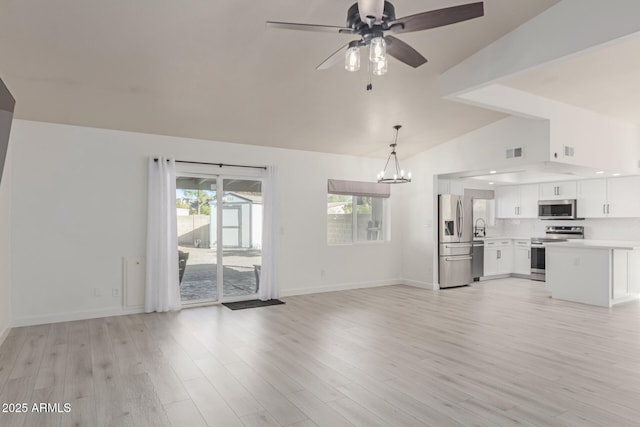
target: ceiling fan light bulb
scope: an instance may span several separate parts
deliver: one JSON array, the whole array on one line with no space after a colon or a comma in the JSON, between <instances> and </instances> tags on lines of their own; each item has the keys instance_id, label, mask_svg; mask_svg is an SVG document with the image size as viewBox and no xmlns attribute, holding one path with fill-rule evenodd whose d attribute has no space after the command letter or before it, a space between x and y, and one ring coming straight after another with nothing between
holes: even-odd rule
<instances>
[{"instance_id":1,"label":"ceiling fan light bulb","mask_svg":"<svg viewBox=\"0 0 640 427\"><path fill-rule=\"evenodd\" d=\"M373 64L373 68L372 73L377 76L381 76L386 74L387 72L387 61L385 57L384 59L371 63Z\"/></svg>"},{"instance_id":2,"label":"ceiling fan light bulb","mask_svg":"<svg viewBox=\"0 0 640 427\"><path fill-rule=\"evenodd\" d=\"M372 63L375 63L382 60L386 60L386 43L383 37L376 37L371 40L370 47L369 58Z\"/></svg>"},{"instance_id":3,"label":"ceiling fan light bulb","mask_svg":"<svg viewBox=\"0 0 640 427\"><path fill-rule=\"evenodd\" d=\"M360 54L359 47L354 46L347 49L345 56L345 68L347 71L354 72L358 71L360 68Z\"/></svg>"}]
</instances>

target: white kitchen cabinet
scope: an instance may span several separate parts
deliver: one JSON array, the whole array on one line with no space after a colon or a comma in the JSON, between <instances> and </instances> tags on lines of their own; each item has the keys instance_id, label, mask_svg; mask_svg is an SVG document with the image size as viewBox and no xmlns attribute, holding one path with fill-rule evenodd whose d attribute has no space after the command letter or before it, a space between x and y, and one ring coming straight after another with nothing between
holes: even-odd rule
<instances>
[{"instance_id":1,"label":"white kitchen cabinet","mask_svg":"<svg viewBox=\"0 0 640 427\"><path fill-rule=\"evenodd\" d=\"M577 181L563 181L561 182L555 182L543 183L539 185L539 194L540 200L576 199L577 195Z\"/></svg>"},{"instance_id":2,"label":"white kitchen cabinet","mask_svg":"<svg viewBox=\"0 0 640 427\"><path fill-rule=\"evenodd\" d=\"M640 199L637 195L640 188L640 176L629 176L631 177L611 178L607 180L607 192L608 206L607 213L609 217L640 217Z\"/></svg>"},{"instance_id":3,"label":"white kitchen cabinet","mask_svg":"<svg viewBox=\"0 0 640 427\"><path fill-rule=\"evenodd\" d=\"M521 275L530 275L531 263L531 249L530 240L514 240L514 273Z\"/></svg>"},{"instance_id":4,"label":"white kitchen cabinet","mask_svg":"<svg viewBox=\"0 0 640 427\"><path fill-rule=\"evenodd\" d=\"M496 188L497 218L537 218L537 204L539 196L539 188L538 184L524 184L526 185L508 186L500 187Z\"/></svg>"},{"instance_id":5,"label":"white kitchen cabinet","mask_svg":"<svg viewBox=\"0 0 640 427\"><path fill-rule=\"evenodd\" d=\"M640 198L631 196L637 192L640 187L640 177L636 176L629 177L588 180L578 182L577 213L580 218L600 218L609 217L616 218L640 217Z\"/></svg>"},{"instance_id":6,"label":"white kitchen cabinet","mask_svg":"<svg viewBox=\"0 0 640 427\"><path fill-rule=\"evenodd\" d=\"M464 186L462 182L457 180L442 179L438 179L438 194L447 194L464 195Z\"/></svg>"},{"instance_id":7,"label":"white kitchen cabinet","mask_svg":"<svg viewBox=\"0 0 640 427\"><path fill-rule=\"evenodd\" d=\"M627 249L622 248L630 242L617 242L605 241L601 244L597 242L571 242L560 243L547 246L546 267L546 281L553 298L606 307L638 298L636 283L638 276L638 266L640 262L640 252L637 248L635 242Z\"/></svg>"},{"instance_id":8,"label":"white kitchen cabinet","mask_svg":"<svg viewBox=\"0 0 640 427\"><path fill-rule=\"evenodd\" d=\"M607 194L607 179L596 179L594 180L578 181L577 212L577 216L580 218L600 218L606 216Z\"/></svg>"},{"instance_id":9,"label":"white kitchen cabinet","mask_svg":"<svg viewBox=\"0 0 640 427\"><path fill-rule=\"evenodd\" d=\"M513 250L512 241L509 239L504 239L496 240L486 239L484 249L484 276L507 275L513 273Z\"/></svg>"},{"instance_id":10,"label":"white kitchen cabinet","mask_svg":"<svg viewBox=\"0 0 640 427\"><path fill-rule=\"evenodd\" d=\"M497 214L497 218L515 218L517 214L517 208L519 204L519 193L518 186L505 186L503 187L497 187L495 191Z\"/></svg>"}]
</instances>

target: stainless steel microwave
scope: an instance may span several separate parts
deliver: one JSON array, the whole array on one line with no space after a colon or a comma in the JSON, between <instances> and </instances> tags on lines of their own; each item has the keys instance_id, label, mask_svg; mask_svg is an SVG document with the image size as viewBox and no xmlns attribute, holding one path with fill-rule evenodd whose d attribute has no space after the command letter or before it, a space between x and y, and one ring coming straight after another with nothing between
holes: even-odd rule
<instances>
[{"instance_id":1,"label":"stainless steel microwave","mask_svg":"<svg viewBox=\"0 0 640 427\"><path fill-rule=\"evenodd\" d=\"M577 219L576 199L566 199L564 200L542 200L538 202L538 219L565 219L570 220Z\"/></svg>"}]
</instances>

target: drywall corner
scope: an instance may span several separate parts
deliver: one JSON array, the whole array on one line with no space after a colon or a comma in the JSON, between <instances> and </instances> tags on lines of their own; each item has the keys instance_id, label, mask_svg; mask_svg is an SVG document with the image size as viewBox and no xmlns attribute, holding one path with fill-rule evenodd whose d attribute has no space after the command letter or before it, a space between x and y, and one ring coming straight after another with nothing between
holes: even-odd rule
<instances>
[{"instance_id":1,"label":"drywall corner","mask_svg":"<svg viewBox=\"0 0 640 427\"><path fill-rule=\"evenodd\" d=\"M11 151L9 148L5 162L2 179L0 181L0 344L2 343L10 331L12 319L12 268L11 235L11 200L12 172Z\"/></svg>"}]
</instances>

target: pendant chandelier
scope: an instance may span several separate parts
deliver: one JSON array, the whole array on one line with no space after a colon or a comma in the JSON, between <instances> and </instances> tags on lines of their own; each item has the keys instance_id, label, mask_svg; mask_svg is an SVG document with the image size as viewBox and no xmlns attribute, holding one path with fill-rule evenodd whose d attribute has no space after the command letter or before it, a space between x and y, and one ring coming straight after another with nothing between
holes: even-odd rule
<instances>
[{"instance_id":1,"label":"pendant chandelier","mask_svg":"<svg viewBox=\"0 0 640 427\"><path fill-rule=\"evenodd\" d=\"M390 146L392 150L387 160L384 168L377 176L377 183L383 183L394 184L407 183L411 182L411 172L408 172L405 177L405 171L401 169L397 158L396 151L398 135L401 125L395 125L394 128L396 132L394 142ZM387 169L389 168L389 175L387 175ZM388 166L391 164L391 167Z\"/></svg>"}]
</instances>

